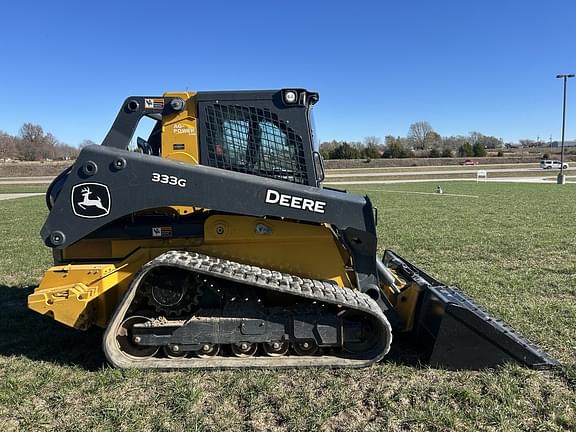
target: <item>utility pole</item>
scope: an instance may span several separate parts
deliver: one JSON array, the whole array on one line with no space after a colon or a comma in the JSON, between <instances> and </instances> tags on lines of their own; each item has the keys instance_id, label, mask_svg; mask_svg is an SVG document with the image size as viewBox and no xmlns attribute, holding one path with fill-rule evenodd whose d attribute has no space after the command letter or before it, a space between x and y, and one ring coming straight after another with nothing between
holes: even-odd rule
<instances>
[{"instance_id":1,"label":"utility pole","mask_svg":"<svg viewBox=\"0 0 576 432\"><path fill-rule=\"evenodd\" d=\"M560 173L557 179L557 184L565 184L564 167L564 153L565 131L566 103L567 83L567 78L573 78L576 74L560 74L555 77L563 79L563 101L562 120L561 143L561 162Z\"/></svg>"}]
</instances>

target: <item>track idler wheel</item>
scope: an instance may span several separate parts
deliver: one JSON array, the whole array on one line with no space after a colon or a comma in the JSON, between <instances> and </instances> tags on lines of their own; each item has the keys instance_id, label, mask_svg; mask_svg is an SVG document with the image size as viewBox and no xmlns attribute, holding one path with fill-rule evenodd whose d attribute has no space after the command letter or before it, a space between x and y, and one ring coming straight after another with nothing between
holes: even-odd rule
<instances>
[{"instance_id":1,"label":"track idler wheel","mask_svg":"<svg viewBox=\"0 0 576 432\"><path fill-rule=\"evenodd\" d=\"M127 356L140 359L144 359L152 357L158 352L159 347L155 346L150 346L138 345L138 336L134 337L132 334L132 329L135 324L139 324L149 322L149 318L142 316L132 316L127 318L123 321L118 329L116 339L118 345L121 351Z\"/></svg>"},{"instance_id":2,"label":"track idler wheel","mask_svg":"<svg viewBox=\"0 0 576 432\"><path fill-rule=\"evenodd\" d=\"M349 310L341 312L339 315L344 321L349 320L358 323L361 329L359 339L350 340L345 337L343 343L343 347L344 351L354 355L355 354L361 354L369 351L377 345L381 337L381 333L375 325L373 321L360 314L356 311Z\"/></svg>"}]
</instances>

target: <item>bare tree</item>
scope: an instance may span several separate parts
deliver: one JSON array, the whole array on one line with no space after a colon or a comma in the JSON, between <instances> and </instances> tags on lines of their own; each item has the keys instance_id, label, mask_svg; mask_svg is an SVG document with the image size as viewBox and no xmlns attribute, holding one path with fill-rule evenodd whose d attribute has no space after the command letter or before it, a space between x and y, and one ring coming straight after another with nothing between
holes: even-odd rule
<instances>
[{"instance_id":1,"label":"bare tree","mask_svg":"<svg viewBox=\"0 0 576 432\"><path fill-rule=\"evenodd\" d=\"M0 132L0 160L4 160L11 159L15 158L17 153L16 146L16 141L14 137L1 131Z\"/></svg>"},{"instance_id":2,"label":"bare tree","mask_svg":"<svg viewBox=\"0 0 576 432\"><path fill-rule=\"evenodd\" d=\"M369 159L380 158L383 152L385 147L382 143L382 141L379 137L373 136L365 137L363 141L364 145L362 152L365 157Z\"/></svg>"},{"instance_id":3,"label":"bare tree","mask_svg":"<svg viewBox=\"0 0 576 432\"><path fill-rule=\"evenodd\" d=\"M519 142L524 148L531 147L535 147L536 145L534 140L530 139L520 139Z\"/></svg>"},{"instance_id":4,"label":"bare tree","mask_svg":"<svg viewBox=\"0 0 576 432\"><path fill-rule=\"evenodd\" d=\"M88 146L92 145L96 145L97 144L93 141L89 139L85 139L79 144L79 148L81 149Z\"/></svg>"},{"instance_id":5,"label":"bare tree","mask_svg":"<svg viewBox=\"0 0 576 432\"><path fill-rule=\"evenodd\" d=\"M58 154L56 147L62 144L57 140L57 138L50 133L48 133L43 137L42 144L42 158L47 159L56 159Z\"/></svg>"},{"instance_id":6,"label":"bare tree","mask_svg":"<svg viewBox=\"0 0 576 432\"><path fill-rule=\"evenodd\" d=\"M424 139L424 144L426 148L432 148L439 147L442 143L442 139L440 135L436 132L435 131L431 131L426 134L426 135Z\"/></svg>"},{"instance_id":7,"label":"bare tree","mask_svg":"<svg viewBox=\"0 0 576 432\"><path fill-rule=\"evenodd\" d=\"M54 159L63 160L68 160L75 159L79 153L79 149L76 147L61 143L54 145Z\"/></svg>"},{"instance_id":8,"label":"bare tree","mask_svg":"<svg viewBox=\"0 0 576 432\"><path fill-rule=\"evenodd\" d=\"M20 135L21 139L28 142L32 144L40 141L44 137L44 133L43 128L39 125L34 124L30 123L24 123L20 130Z\"/></svg>"},{"instance_id":9,"label":"bare tree","mask_svg":"<svg viewBox=\"0 0 576 432\"><path fill-rule=\"evenodd\" d=\"M380 146L382 142L381 138L374 136L368 136L364 138L363 142L365 146Z\"/></svg>"},{"instance_id":10,"label":"bare tree","mask_svg":"<svg viewBox=\"0 0 576 432\"><path fill-rule=\"evenodd\" d=\"M52 159L56 158L56 147L59 143L58 141L51 133L45 134L41 126L30 123L25 123L21 128L19 138L17 142L18 158L25 160L33 160Z\"/></svg>"},{"instance_id":11,"label":"bare tree","mask_svg":"<svg viewBox=\"0 0 576 432\"><path fill-rule=\"evenodd\" d=\"M479 132L474 131L470 132L468 142L472 145L481 144L484 148L488 149L492 149L501 148L503 144L502 140L493 136L488 136L483 134Z\"/></svg>"},{"instance_id":12,"label":"bare tree","mask_svg":"<svg viewBox=\"0 0 576 432\"><path fill-rule=\"evenodd\" d=\"M479 132L475 131L473 131L469 133L469 137L468 142L472 145L476 144L478 142L482 139L484 135Z\"/></svg>"},{"instance_id":13,"label":"bare tree","mask_svg":"<svg viewBox=\"0 0 576 432\"><path fill-rule=\"evenodd\" d=\"M444 137L443 140L443 144L445 148L448 148L454 151L456 150L464 144L468 142L468 138L464 136L459 135L457 136L452 136Z\"/></svg>"},{"instance_id":14,"label":"bare tree","mask_svg":"<svg viewBox=\"0 0 576 432\"><path fill-rule=\"evenodd\" d=\"M18 155L19 158L25 160L38 160L43 158L43 148L44 144L43 140L44 136L44 132L41 126L30 123L26 123L20 128L19 139L17 143Z\"/></svg>"},{"instance_id":15,"label":"bare tree","mask_svg":"<svg viewBox=\"0 0 576 432\"><path fill-rule=\"evenodd\" d=\"M408 133L408 138L412 144L415 149L425 149L426 143L426 138L429 133L434 132L433 128L428 122L424 121L418 121L410 125Z\"/></svg>"}]
</instances>

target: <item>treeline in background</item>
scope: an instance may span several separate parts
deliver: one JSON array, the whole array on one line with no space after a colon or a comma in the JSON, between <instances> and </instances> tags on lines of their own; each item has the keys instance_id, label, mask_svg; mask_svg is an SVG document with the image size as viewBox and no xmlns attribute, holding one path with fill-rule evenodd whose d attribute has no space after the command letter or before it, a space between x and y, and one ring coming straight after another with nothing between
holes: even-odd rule
<instances>
[{"instance_id":1,"label":"treeline in background","mask_svg":"<svg viewBox=\"0 0 576 432\"><path fill-rule=\"evenodd\" d=\"M466 136L453 136L441 137L426 120L412 123L406 137L386 136L384 140L374 136L367 137L361 142L330 141L321 143L320 152L324 159L360 159L428 157L432 158L467 157L484 157L488 155L503 156L505 148L510 148L512 144L505 144L502 139L476 132L472 132ZM15 160L27 161L72 160L76 158L83 147L95 143L86 139L78 146L72 146L61 142L50 133L46 133L40 125L25 122L17 135L13 136L0 130L0 162ZM556 141L547 144L539 140L524 139L516 145L525 148L552 146Z\"/></svg>"},{"instance_id":2,"label":"treeline in background","mask_svg":"<svg viewBox=\"0 0 576 432\"><path fill-rule=\"evenodd\" d=\"M68 160L75 159L79 153L80 149L60 142L50 133L45 133L43 129L40 125L29 123L25 123L20 129L19 133L15 137L0 130L0 161L20 160L25 161L54 160Z\"/></svg>"},{"instance_id":3,"label":"treeline in background","mask_svg":"<svg viewBox=\"0 0 576 432\"><path fill-rule=\"evenodd\" d=\"M487 157L487 150L495 150L497 156L503 156L504 143L502 139L473 132L466 136L455 136L441 137L427 121L421 121L411 124L406 137L386 136L383 142L380 138L372 136L365 138L363 142L355 142L333 141L320 143L320 152L324 159L362 159L428 157L432 158L447 157ZM530 144L535 142L528 140L521 140L522 145L531 146Z\"/></svg>"}]
</instances>

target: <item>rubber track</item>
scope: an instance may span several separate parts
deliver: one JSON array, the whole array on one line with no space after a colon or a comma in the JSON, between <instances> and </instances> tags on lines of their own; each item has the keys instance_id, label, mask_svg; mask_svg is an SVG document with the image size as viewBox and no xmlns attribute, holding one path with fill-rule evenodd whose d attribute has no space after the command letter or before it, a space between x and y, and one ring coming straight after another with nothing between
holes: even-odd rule
<instances>
[{"instance_id":1,"label":"rubber track","mask_svg":"<svg viewBox=\"0 0 576 432\"><path fill-rule=\"evenodd\" d=\"M187 251L168 251L147 263L134 278L124 297L117 307L104 335L103 345L105 354L111 364L121 368L142 368L165 369L198 368L274 368L297 367L364 367L380 360L389 352L392 337L391 326L376 302L367 295L353 289L340 287L333 281L313 280L236 262ZM361 357L319 356L297 356L236 358L232 357L194 358L158 358L138 359L122 354L116 342L116 334L135 295L143 278L153 269L162 266L174 267L191 271L206 275L300 297L319 302L341 306L343 309L354 310L371 315L381 326L382 338L376 348Z\"/></svg>"}]
</instances>

